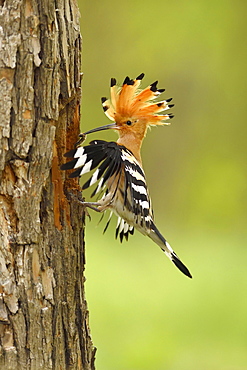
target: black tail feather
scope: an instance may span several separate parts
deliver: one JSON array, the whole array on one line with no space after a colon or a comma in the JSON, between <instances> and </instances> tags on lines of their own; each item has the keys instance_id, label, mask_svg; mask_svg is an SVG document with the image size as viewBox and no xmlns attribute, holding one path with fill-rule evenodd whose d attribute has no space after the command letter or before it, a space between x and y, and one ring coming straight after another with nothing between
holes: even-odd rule
<instances>
[{"instance_id":1,"label":"black tail feather","mask_svg":"<svg viewBox=\"0 0 247 370\"><path fill-rule=\"evenodd\" d=\"M156 227L152 221L151 228L154 233L153 234L149 234L149 237L151 237L153 241L157 243L166 254L180 271L190 278L192 278L192 276L188 269L181 261L173 250L169 244Z\"/></svg>"},{"instance_id":2,"label":"black tail feather","mask_svg":"<svg viewBox=\"0 0 247 370\"><path fill-rule=\"evenodd\" d=\"M172 256L172 261L180 271L190 278L192 278L192 276L188 269L174 253Z\"/></svg>"}]
</instances>

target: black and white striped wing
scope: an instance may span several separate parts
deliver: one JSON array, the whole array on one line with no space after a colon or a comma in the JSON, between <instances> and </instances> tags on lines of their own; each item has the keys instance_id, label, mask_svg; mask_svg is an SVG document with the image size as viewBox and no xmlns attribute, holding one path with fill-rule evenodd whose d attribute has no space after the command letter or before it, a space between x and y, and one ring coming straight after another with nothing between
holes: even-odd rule
<instances>
[{"instance_id":1,"label":"black and white striped wing","mask_svg":"<svg viewBox=\"0 0 247 370\"><path fill-rule=\"evenodd\" d=\"M80 147L74 149L64 154L65 158L66 156L74 159L62 165L61 168L63 170L74 169L76 170L69 175L70 178L79 177L95 169L96 169L93 174L89 179L82 187L83 190L93 185L100 179L98 185L94 191L91 196L93 196L97 193L104 188L106 182L111 176L119 174L121 165L119 158L118 151L114 148L117 144L113 142L108 142L101 140L95 140L90 142L88 146Z\"/></svg>"},{"instance_id":2,"label":"black and white striped wing","mask_svg":"<svg viewBox=\"0 0 247 370\"><path fill-rule=\"evenodd\" d=\"M98 183L91 196L95 195L105 188L105 195L110 192L112 196L111 200L113 205L119 203L114 207L117 214L119 215L116 232L116 237L120 237L121 242L124 236L127 240L129 234L133 234L135 225L150 227L152 220L151 204L146 185L145 175L137 160L127 148L114 142L108 142L101 140L95 140L90 142L88 146L80 147L72 150L65 154L66 157L74 158L73 160L61 166L61 170L76 169L69 176L70 178L80 176L92 170L95 170L92 175L82 187L83 190L98 182ZM104 231L106 230L109 224L112 215L110 215Z\"/></svg>"}]
</instances>

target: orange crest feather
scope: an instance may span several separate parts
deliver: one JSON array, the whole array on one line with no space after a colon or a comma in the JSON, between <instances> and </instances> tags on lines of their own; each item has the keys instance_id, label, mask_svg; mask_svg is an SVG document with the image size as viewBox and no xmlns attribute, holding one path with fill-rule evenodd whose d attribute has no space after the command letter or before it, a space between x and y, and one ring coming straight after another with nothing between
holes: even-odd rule
<instances>
[{"instance_id":1,"label":"orange crest feather","mask_svg":"<svg viewBox=\"0 0 247 370\"><path fill-rule=\"evenodd\" d=\"M158 81L156 81L143 90L137 90L144 76L143 72L134 80L126 77L121 88L119 90L116 85L116 79L112 78L111 81L111 102L105 98L102 98L102 103L104 111L108 118L116 122L126 118L139 120L144 122L148 125L159 125L170 124L165 121L174 116L171 114L157 114L174 106L167 104L173 99L168 99L155 103L151 101L157 98L166 89L157 89L157 85Z\"/></svg>"}]
</instances>

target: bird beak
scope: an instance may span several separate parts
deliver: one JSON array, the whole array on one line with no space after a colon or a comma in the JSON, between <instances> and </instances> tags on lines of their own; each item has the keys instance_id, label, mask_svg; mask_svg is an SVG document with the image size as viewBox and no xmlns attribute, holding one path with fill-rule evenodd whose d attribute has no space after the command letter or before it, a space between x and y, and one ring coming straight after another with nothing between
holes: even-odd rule
<instances>
[{"instance_id":1,"label":"bird beak","mask_svg":"<svg viewBox=\"0 0 247 370\"><path fill-rule=\"evenodd\" d=\"M117 125L115 124L117 123L114 123L110 124L96 128L93 129L86 132L80 135L85 135L96 132L109 129L118 129Z\"/></svg>"}]
</instances>

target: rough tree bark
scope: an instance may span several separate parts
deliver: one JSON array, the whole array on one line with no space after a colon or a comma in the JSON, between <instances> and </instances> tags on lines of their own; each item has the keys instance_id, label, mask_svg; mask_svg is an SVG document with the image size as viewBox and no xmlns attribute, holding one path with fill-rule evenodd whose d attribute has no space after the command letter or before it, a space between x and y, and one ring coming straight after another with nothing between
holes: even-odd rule
<instances>
[{"instance_id":1,"label":"rough tree bark","mask_svg":"<svg viewBox=\"0 0 247 370\"><path fill-rule=\"evenodd\" d=\"M79 13L75 0L0 0L0 369L94 369L94 348L91 341L88 324L88 313L84 293L84 218L83 211L78 201L79 187L76 180L65 180L59 169L63 153L72 147L79 133L80 83L81 76L80 71L81 39L79 27Z\"/></svg>"}]
</instances>

